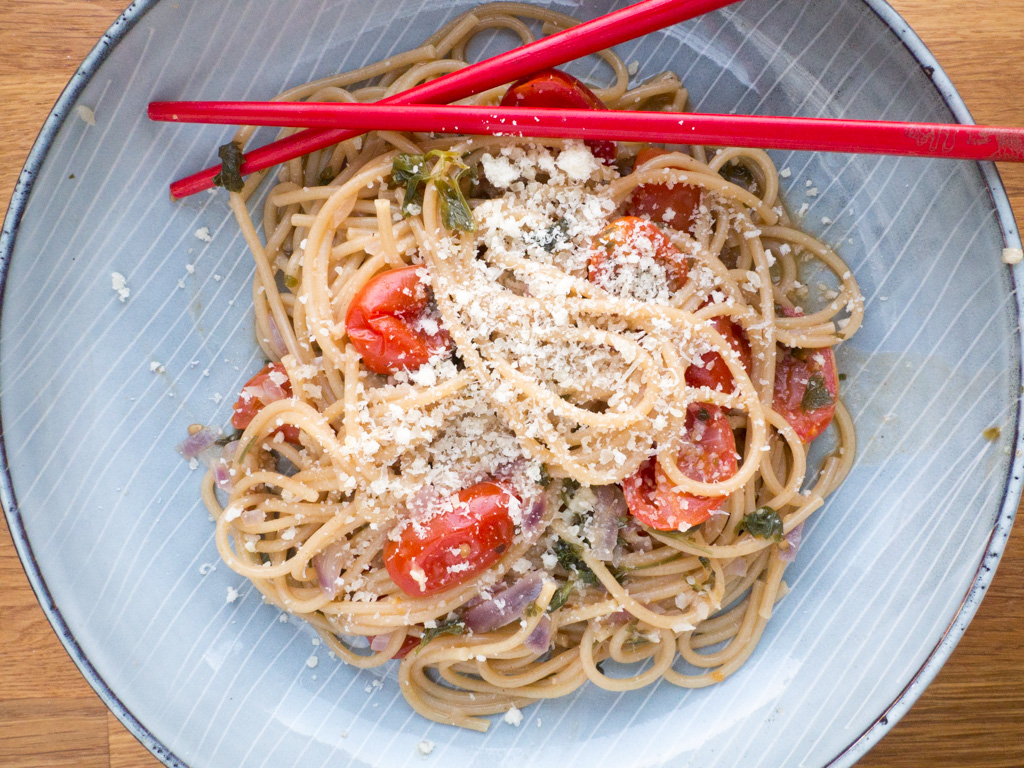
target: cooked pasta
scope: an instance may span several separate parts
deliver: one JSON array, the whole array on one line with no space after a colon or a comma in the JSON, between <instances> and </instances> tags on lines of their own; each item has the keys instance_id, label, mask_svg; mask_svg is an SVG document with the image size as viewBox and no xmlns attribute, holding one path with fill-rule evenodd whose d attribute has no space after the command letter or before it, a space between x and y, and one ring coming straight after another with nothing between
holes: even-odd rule
<instances>
[{"instance_id":1,"label":"cooked pasta","mask_svg":"<svg viewBox=\"0 0 1024 768\"><path fill-rule=\"evenodd\" d=\"M225 451L230 463L207 475L202 494L216 521L216 543L225 562L283 610L309 621L343 662L365 668L395 662L403 696L430 720L484 731L488 715L567 694L588 682L609 690L633 690L663 678L682 687L701 687L725 679L749 658L786 587L783 577L805 523L848 473L855 451L854 426L840 400L832 348L860 325L863 303L854 278L834 250L796 227L779 199L779 175L766 152L746 149L670 148L516 137L443 137L378 131L288 163L276 171L257 227L246 205L266 175L253 176L229 202L256 262L253 296L257 339L272 364L249 382L235 407L235 424L245 430ZM278 99L371 102L464 66L467 43L482 30L505 28L529 42L538 21L546 32L575 23L570 17L521 4L497 2L455 19L416 49L375 65L294 88ZM592 92L610 109L685 109L687 92L671 72L632 86L622 60L606 51L614 82ZM473 103L535 103L537 79L474 96ZM806 445L831 422L832 452L819 468L808 468ZM549 86L584 98L591 93L571 78L548 72ZM226 505L217 499L216 486L230 490Z\"/></svg>"}]
</instances>

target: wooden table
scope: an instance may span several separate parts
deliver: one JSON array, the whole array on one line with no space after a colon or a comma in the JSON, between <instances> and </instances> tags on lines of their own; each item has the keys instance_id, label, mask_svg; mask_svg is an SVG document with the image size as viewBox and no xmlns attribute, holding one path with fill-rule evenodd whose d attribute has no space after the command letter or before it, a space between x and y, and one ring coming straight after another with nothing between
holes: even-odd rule
<instances>
[{"instance_id":1,"label":"wooden table","mask_svg":"<svg viewBox=\"0 0 1024 768\"><path fill-rule=\"evenodd\" d=\"M1024 534L1017 525L985 601L948 663L905 718L858 764L865 768L938 767L1019 768L1024 765ZM84 681L54 635L30 589L5 526L0 536L0 765L9 768L51 766L134 768L160 765L118 722ZM126 0L0 0L0 203L5 209L21 166L48 111L79 63L122 9ZM1024 126L1024 0L891 0L939 58L979 122ZM1000 169L1019 221L1024 222L1024 166L1003 165Z\"/></svg>"}]
</instances>

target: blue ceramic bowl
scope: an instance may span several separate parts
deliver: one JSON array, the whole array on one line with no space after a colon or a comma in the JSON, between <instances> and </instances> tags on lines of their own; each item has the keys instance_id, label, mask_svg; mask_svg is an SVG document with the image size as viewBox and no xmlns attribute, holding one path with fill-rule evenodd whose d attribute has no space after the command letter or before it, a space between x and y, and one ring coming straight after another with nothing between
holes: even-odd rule
<instances>
[{"instance_id":1,"label":"blue ceramic bowl","mask_svg":"<svg viewBox=\"0 0 1024 768\"><path fill-rule=\"evenodd\" d=\"M434 724L415 716L400 697L393 670L358 672L330 660L309 629L263 604L257 591L218 562L212 524L198 500L199 477L172 450L191 422L224 423L228 399L259 364L248 310L252 264L219 191L172 204L167 182L208 164L229 130L149 123L144 108L152 99L266 98L300 81L359 66L415 44L453 15L474 5L470 0L264 0L139 0L111 29L78 71L47 122L23 172L0 241L4 286L0 334L0 401L5 459L0 495L21 556L43 607L85 676L128 728L170 766L402 766L415 764L513 766L849 766L883 735L931 680L975 612L1007 536L1021 490L1019 270L1000 263L1001 248L1021 244L995 168L965 162L777 152L792 207L810 204L803 225L840 249L867 294L865 327L838 354L861 444L854 473L808 526L805 545L786 579L792 587L749 664L719 687L686 692L667 684L620 695L586 687L571 697L530 707L519 729L499 722L484 736ZM881 0L750 0L621 47L625 60L640 62L639 78L669 68L681 73L699 111L970 122L968 111L935 61L902 20ZM610 0L546 3L589 18L612 8ZM113 273L124 275L130 295L122 302L111 286ZM571 71L597 81L603 71L584 60ZM94 110L95 126L78 118L77 104ZM423 739L437 744L429 758L416 750ZM1002 430L994 444L981 436L992 425ZM492 38L478 53L495 52L503 42Z\"/></svg>"}]
</instances>

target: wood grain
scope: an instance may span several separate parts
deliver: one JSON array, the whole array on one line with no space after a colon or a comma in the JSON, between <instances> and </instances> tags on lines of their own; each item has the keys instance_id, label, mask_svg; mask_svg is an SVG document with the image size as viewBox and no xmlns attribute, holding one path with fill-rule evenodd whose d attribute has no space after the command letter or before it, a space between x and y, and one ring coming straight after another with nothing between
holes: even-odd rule
<instances>
[{"instance_id":1,"label":"wood grain","mask_svg":"<svg viewBox=\"0 0 1024 768\"><path fill-rule=\"evenodd\" d=\"M864 768L906 768L954 766L969 768L1022 768L1024 759L1024 536L1017 526L982 607L948 663L904 719L858 764ZM88 768L153 768L160 765L103 706L64 651L35 601L4 525L0 545L0 765L10 768L66 765ZM20 169L46 115L75 68L122 9L124 0L0 0L0 200L5 209ZM1024 67L1024 0L891 0L925 41L953 80L979 122L1024 126L1024 99L1020 98ZM1018 220L1024 212L1024 167L1000 166Z\"/></svg>"}]
</instances>

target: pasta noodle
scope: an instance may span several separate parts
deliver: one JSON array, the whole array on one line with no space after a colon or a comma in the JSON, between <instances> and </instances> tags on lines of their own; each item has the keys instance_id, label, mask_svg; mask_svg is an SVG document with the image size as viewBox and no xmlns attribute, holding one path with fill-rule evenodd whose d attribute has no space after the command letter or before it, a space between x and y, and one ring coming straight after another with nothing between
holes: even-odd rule
<instances>
[{"instance_id":1,"label":"pasta noodle","mask_svg":"<svg viewBox=\"0 0 1024 768\"><path fill-rule=\"evenodd\" d=\"M399 660L400 689L412 708L431 720L484 731L484 716L567 694L589 681L607 690L632 690L662 679L687 688L719 683L748 659L786 588L783 577L804 522L843 481L855 453L854 425L836 393L831 347L857 331L863 303L853 276L833 250L796 227L779 200L779 174L763 150L692 148L637 156L641 147L620 142L614 163L580 141L490 137L437 137L379 131L288 163L277 170L257 227L246 205L267 174L255 174L229 202L257 264L253 290L256 336L268 359L280 362L248 385L239 404L254 403L249 424L228 450L231 477L207 475L202 494L216 520L216 544L226 563L281 608L310 622L342 661L363 669ZM494 3L453 20L416 49L376 65L290 89L279 100L374 101L464 66L467 44L482 30L504 29L528 42L539 22L546 33L574 23L572 18L518 3ZM501 489L499 522L514 534L488 551L489 562L448 567L437 590L413 556L405 590L393 578L394 553L445 514L471 504L457 493L489 483ZM352 317L377 277L408 267L427 297L412 330L434 345L425 363L379 373L355 341ZM610 108L684 109L688 95L676 75L666 72L634 87L618 56L604 52L614 80L595 94ZM800 411L835 413L830 434L835 447L816 475L807 466L805 439L822 428L780 408L795 374ZM622 217L653 189L671 197L679 186L697 194L689 227L662 226L682 211ZM505 88L474 96L473 103L497 104ZM231 493L223 508L215 491L218 482ZM449 225L471 209L461 229ZM450 556L470 558L469 545Z\"/></svg>"}]
</instances>

